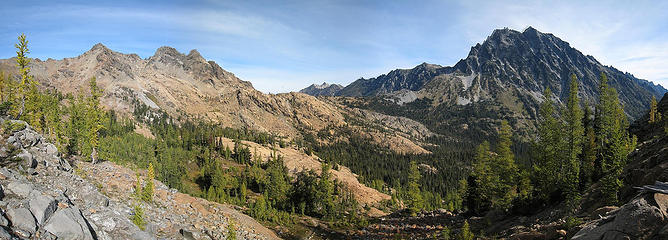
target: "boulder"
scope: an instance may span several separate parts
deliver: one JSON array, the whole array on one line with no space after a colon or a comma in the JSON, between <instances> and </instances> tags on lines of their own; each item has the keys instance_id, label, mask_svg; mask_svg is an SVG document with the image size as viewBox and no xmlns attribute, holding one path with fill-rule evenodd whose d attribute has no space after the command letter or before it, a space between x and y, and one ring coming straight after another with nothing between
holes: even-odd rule
<instances>
[{"instance_id":1,"label":"boulder","mask_svg":"<svg viewBox=\"0 0 668 240\"><path fill-rule=\"evenodd\" d=\"M7 232L4 228L0 228L0 239L12 239L12 237L9 232Z\"/></svg>"},{"instance_id":2,"label":"boulder","mask_svg":"<svg viewBox=\"0 0 668 240\"><path fill-rule=\"evenodd\" d=\"M57 203L53 197L48 196L40 194L32 197L29 202L30 210L33 214L40 225L47 221L56 210L57 208Z\"/></svg>"},{"instance_id":3,"label":"boulder","mask_svg":"<svg viewBox=\"0 0 668 240\"><path fill-rule=\"evenodd\" d=\"M660 193L645 193L625 204L612 214L608 216L587 224L578 232L573 236L573 240L638 239L648 239L656 236L665 225L668 224L668 214L665 210L668 205L668 196Z\"/></svg>"},{"instance_id":4,"label":"boulder","mask_svg":"<svg viewBox=\"0 0 668 240\"><path fill-rule=\"evenodd\" d=\"M8 227L9 226L9 222L4 216L0 215L0 226L4 227Z\"/></svg>"},{"instance_id":5,"label":"boulder","mask_svg":"<svg viewBox=\"0 0 668 240\"><path fill-rule=\"evenodd\" d=\"M33 189L31 185L25 183L17 182L10 182L12 183L8 184L7 189L16 195L20 196L21 198L25 198L29 196L31 191Z\"/></svg>"},{"instance_id":6,"label":"boulder","mask_svg":"<svg viewBox=\"0 0 668 240\"><path fill-rule=\"evenodd\" d=\"M60 239L71 239L92 240L95 233L93 232L77 207L72 207L68 208L57 210L53 216L49 219L44 227L46 231L54 235Z\"/></svg>"},{"instance_id":7,"label":"boulder","mask_svg":"<svg viewBox=\"0 0 668 240\"><path fill-rule=\"evenodd\" d=\"M48 143L47 145L46 143L45 150L47 155L57 155L58 151L55 145L50 143Z\"/></svg>"},{"instance_id":8,"label":"boulder","mask_svg":"<svg viewBox=\"0 0 668 240\"><path fill-rule=\"evenodd\" d=\"M23 160L23 165L26 169L30 168L34 168L37 167L38 162L37 161L30 152L29 152L24 149L23 148L22 152L17 155L17 157Z\"/></svg>"},{"instance_id":9,"label":"boulder","mask_svg":"<svg viewBox=\"0 0 668 240\"><path fill-rule=\"evenodd\" d=\"M30 234L35 234L37 226L35 220L34 216L32 214L28 209L24 208L20 208L16 209L9 209L6 214L13 228L24 231Z\"/></svg>"}]
</instances>

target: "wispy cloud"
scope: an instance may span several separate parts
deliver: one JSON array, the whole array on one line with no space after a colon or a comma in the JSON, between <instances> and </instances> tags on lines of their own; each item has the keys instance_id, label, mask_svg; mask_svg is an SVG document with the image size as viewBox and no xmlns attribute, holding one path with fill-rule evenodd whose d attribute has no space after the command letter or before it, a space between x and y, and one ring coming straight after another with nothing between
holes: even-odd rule
<instances>
[{"instance_id":1,"label":"wispy cloud","mask_svg":"<svg viewBox=\"0 0 668 240\"><path fill-rule=\"evenodd\" d=\"M482 41L496 28L508 27L520 30L532 25L541 31L553 33L584 53L595 56L599 61L668 87L668 42L668 1L637 1L632 4L624 1L486 1L472 0L450 1L428 0L417 3L396 1L288 1L284 2L262 1L178 1L138 2L125 0L93 2L75 0L66 3L25 0L19 1L9 0L0 11L5 20L0 31L0 58L14 55L12 47L18 33L25 32L29 35L34 56L58 58L75 56L91 47L94 43L101 42L118 51L138 53L141 57L149 57L159 46L170 45L184 52L196 48L207 58L217 61L225 68L250 81L262 91L271 92L297 90L312 83L326 81L346 84L360 77L371 77L398 68L410 68L422 62L451 65L466 56L471 46Z\"/></svg>"}]
</instances>

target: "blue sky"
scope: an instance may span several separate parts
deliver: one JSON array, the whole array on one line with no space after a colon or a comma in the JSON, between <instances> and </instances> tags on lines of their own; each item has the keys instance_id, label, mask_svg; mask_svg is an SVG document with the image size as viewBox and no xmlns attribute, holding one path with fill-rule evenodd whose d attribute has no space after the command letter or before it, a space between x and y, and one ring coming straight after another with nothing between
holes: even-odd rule
<instances>
[{"instance_id":1,"label":"blue sky","mask_svg":"<svg viewBox=\"0 0 668 240\"><path fill-rule=\"evenodd\" d=\"M470 47L484 40L494 29L506 27L521 30L530 25L543 32L553 33L586 54L592 55L606 65L611 65L645 79L668 86L668 1L549 1L317 1L123 1L19 1L9 0L2 3L0 14L3 18L0 29L0 59L15 55L13 46L19 33L25 32L30 40L31 56L43 59L52 58L74 57L86 51L99 41L115 51L138 54L144 58L151 56L159 46L169 45L185 53L196 48L205 58L213 60L242 79L251 81L258 90L272 93L298 90L313 83L330 82L347 84L361 77L373 77L396 68L411 68L423 62L445 65L452 65L468 54Z\"/></svg>"}]
</instances>

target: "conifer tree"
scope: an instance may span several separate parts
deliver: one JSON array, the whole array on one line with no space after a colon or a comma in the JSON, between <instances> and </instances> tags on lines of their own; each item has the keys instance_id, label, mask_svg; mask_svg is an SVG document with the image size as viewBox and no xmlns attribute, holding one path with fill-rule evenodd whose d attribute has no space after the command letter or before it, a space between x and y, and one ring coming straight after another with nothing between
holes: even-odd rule
<instances>
[{"instance_id":1,"label":"conifer tree","mask_svg":"<svg viewBox=\"0 0 668 240\"><path fill-rule=\"evenodd\" d=\"M470 228L469 222L465 220L464 224L460 230L456 237L456 240L473 240L475 236L474 235L471 231Z\"/></svg>"},{"instance_id":2,"label":"conifer tree","mask_svg":"<svg viewBox=\"0 0 668 240\"><path fill-rule=\"evenodd\" d=\"M143 193L142 198L144 201L151 202L153 197L154 189L154 185L153 180L155 179L154 168L152 163L149 163L148 169L147 172L147 178L145 179L146 183L143 189Z\"/></svg>"},{"instance_id":3,"label":"conifer tree","mask_svg":"<svg viewBox=\"0 0 668 240\"><path fill-rule=\"evenodd\" d=\"M495 191L501 197L495 202L492 203L502 209L509 208L513 199L517 196L518 190L518 179L519 181L518 173L518 169L515 162L515 158L511 148L512 140L512 129L506 120L502 120L499 132L499 138L497 146L497 155L494 166L499 172L498 173L500 179L500 183Z\"/></svg>"},{"instance_id":4,"label":"conifer tree","mask_svg":"<svg viewBox=\"0 0 668 240\"><path fill-rule=\"evenodd\" d=\"M137 171L136 176L136 180L134 192L133 194L135 198L140 199L142 195L143 192L141 182L140 175Z\"/></svg>"},{"instance_id":5,"label":"conifer tree","mask_svg":"<svg viewBox=\"0 0 668 240\"><path fill-rule=\"evenodd\" d=\"M416 161L411 161L409 167L407 188L406 191L408 208L411 213L411 215L415 215L417 212L423 208L423 201L419 183L421 179L421 175L418 167Z\"/></svg>"},{"instance_id":6,"label":"conifer tree","mask_svg":"<svg viewBox=\"0 0 668 240\"><path fill-rule=\"evenodd\" d=\"M89 80L90 95L87 99L86 104L87 113L86 111L86 125L87 129L86 134L88 144L83 155L90 155L90 158L93 163L97 163L97 150L99 146L99 134L100 130L104 127L102 124L102 120L104 116L104 111L100 104L100 99L102 92L97 85L95 76Z\"/></svg>"},{"instance_id":7,"label":"conifer tree","mask_svg":"<svg viewBox=\"0 0 668 240\"><path fill-rule=\"evenodd\" d=\"M599 90L600 99L597 108L597 113L595 121L597 125L597 147L600 165L599 171L602 177L602 194L606 203L613 204L617 202L617 192L622 187L622 182L619 178L626 163L627 156L635 147L636 142L635 137L631 137L627 131L628 125L628 121L625 113L619 101L617 91L613 88L608 86L606 74L602 73Z\"/></svg>"},{"instance_id":8,"label":"conifer tree","mask_svg":"<svg viewBox=\"0 0 668 240\"><path fill-rule=\"evenodd\" d=\"M539 108L538 139L535 144L534 149L536 149L535 156L536 161L533 164L533 168L535 180L540 198L547 199L551 194L557 190L557 184L561 177L561 171L559 171L561 167L562 151L564 143L564 139L562 133L563 128L562 124L556 116L555 105L552 99L552 93L550 89L546 88L543 94L543 101Z\"/></svg>"},{"instance_id":9,"label":"conifer tree","mask_svg":"<svg viewBox=\"0 0 668 240\"><path fill-rule=\"evenodd\" d=\"M566 161L562 170L565 176L562 182L568 203L573 204L579 197L578 189L579 185L580 161L579 157L582 152L582 140L584 133L584 129L582 124L583 114L579 104L577 79L574 73L571 77L569 96L567 102L566 112L562 114L565 118L566 142L567 140L566 151L567 155L565 159Z\"/></svg>"},{"instance_id":10,"label":"conifer tree","mask_svg":"<svg viewBox=\"0 0 668 240\"><path fill-rule=\"evenodd\" d=\"M656 122L657 108L657 101L655 97L656 96L652 96L650 105L649 118L649 123L651 124Z\"/></svg>"},{"instance_id":11,"label":"conifer tree","mask_svg":"<svg viewBox=\"0 0 668 240\"><path fill-rule=\"evenodd\" d=\"M334 214L334 185L331 179L331 175L330 170L331 168L329 164L322 164L321 169L321 174L320 179L318 184L320 196L318 197L322 204L323 212L325 216L331 217L332 214Z\"/></svg>"},{"instance_id":12,"label":"conifer tree","mask_svg":"<svg viewBox=\"0 0 668 240\"><path fill-rule=\"evenodd\" d=\"M20 72L20 80L17 85L15 99L11 99L14 103L12 111L16 119L21 119L28 120L26 121L33 125L36 121L29 115L30 119L26 119L24 116L26 109L26 101L32 104L36 98L36 84L33 79L33 77L30 73L30 69L28 66L30 60L27 56L30 52L28 48L28 41L26 38L25 34L21 34L18 38L18 42L15 46L17 55L16 62ZM33 105L28 106L29 110L35 110Z\"/></svg>"}]
</instances>

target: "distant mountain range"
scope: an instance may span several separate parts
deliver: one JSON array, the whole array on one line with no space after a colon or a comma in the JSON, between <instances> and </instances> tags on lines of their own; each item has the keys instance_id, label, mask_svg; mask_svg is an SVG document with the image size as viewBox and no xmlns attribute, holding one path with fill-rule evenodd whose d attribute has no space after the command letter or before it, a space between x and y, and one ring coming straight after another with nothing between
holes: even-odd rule
<instances>
[{"instance_id":1,"label":"distant mountain range","mask_svg":"<svg viewBox=\"0 0 668 240\"><path fill-rule=\"evenodd\" d=\"M500 107L530 118L535 118L538 105L543 98L542 93L548 86L559 100L563 101L567 98L570 75L575 74L579 80L580 95L586 103L593 104L598 96L599 77L602 72L607 75L610 85L616 88L627 113L632 118L637 118L645 112L652 96L661 97L667 90L661 86L620 71L613 67L603 65L591 56L587 56L552 34L540 32L530 26L522 32L509 29L497 29L482 43L472 47L468 56L453 66L442 67L438 65L423 63L412 69L398 69L377 77L368 79L359 79L333 94L329 91L325 94L320 93L316 95L359 97L381 97L402 105L420 99L429 101L432 106L465 106L475 103L485 102L498 103ZM311 93L305 89L305 93Z\"/></svg>"},{"instance_id":2,"label":"distant mountain range","mask_svg":"<svg viewBox=\"0 0 668 240\"><path fill-rule=\"evenodd\" d=\"M314 96L333 96L342 89L343 89L343 86L338 84L333 84L323 83L319 85L313 84L308 87L301 90L299 92Z\"/></svg>"}]
</instances>

